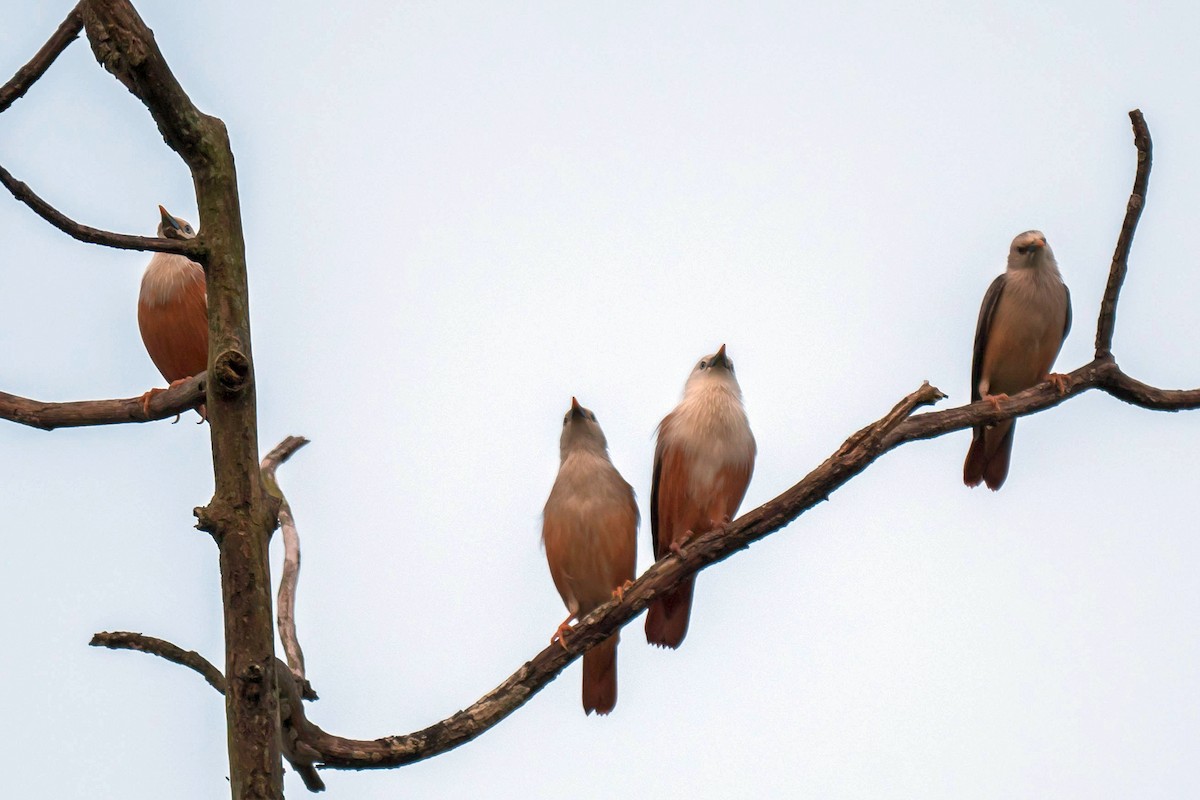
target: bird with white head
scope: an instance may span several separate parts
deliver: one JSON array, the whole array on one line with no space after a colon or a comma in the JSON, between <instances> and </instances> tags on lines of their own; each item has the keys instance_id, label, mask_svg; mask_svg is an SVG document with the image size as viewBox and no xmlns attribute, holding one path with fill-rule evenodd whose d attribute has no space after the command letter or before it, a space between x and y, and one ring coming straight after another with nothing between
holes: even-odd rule
<instances>
[{"instance_id":1,"label":"bird with white head","mask_svg":"<svg viewBox=\"0 0 1200 800\"><path fill-rule=\"evenodd\" d=\"M971 391L972 403L985 398L997 408L1008 396L1047 380L1054 381L1060 392L1065 391L1065 376L1049 373L1071 327L1071 308L1069 291L1062 279L1053 253L1041 231L1027 231L1015 237L1010 247L1006 271L997 277L986 292L977 321L972 364ZM1015 420L1009 419L992 424L975 426L970 448L964 464L964 483L972 487L985 483L991 490L998 490L1008 475L1015 424Z\"/></svg>"},{"instance_id":2,"label":"bird with white head","mask_svg":"<svg viewBox=\"0 0 1200 800\"><path fill-rule=\"evenodd\" d=\"M702 358L693 369L685 385L682 401L660 422L654 462L650 504L652 539L656 560L679 550L689 538L729 522L737 511L750 482L756 454L756 443L750 429L733 363L723 344L716 353ZM676 649L687 634L695 577L690 577L649 606L645 627L648 643Z\"/></svg>"}]
</instances>

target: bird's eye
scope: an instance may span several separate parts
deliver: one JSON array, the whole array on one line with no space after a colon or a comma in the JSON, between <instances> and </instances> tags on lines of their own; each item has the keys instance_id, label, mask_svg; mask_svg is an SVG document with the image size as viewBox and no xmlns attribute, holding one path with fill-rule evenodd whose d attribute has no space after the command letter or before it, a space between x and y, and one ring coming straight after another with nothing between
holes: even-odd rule
<instances>
[{"instance_id":1,"label":"bird's eye","mask_svg":"<svg viewBox=\"0 0 1200 800\"><path fill-rule=\"evenodd\" d=\"M563 426L565 427L567 424L569 420L570 416L568 413L565 417L564 415Z\"/></svg>"},{"instance_id":2,"label":"bird's eye","mask_svg":"<svg viewBox=\"0 0 1200 800\"><path fill-rule=\"evenodd\" d=\"M597 420L596 416L595 416L594 412L592 412L588 415L591 421L596 422Z\"/></svg>"},{"instance_id":3,"label":"bird's eye","mask_svg":"<svg viewBox=\"0 0 1200 800\"><path fill-rule=\"evenodd\" d=\"M1029 246L1018 246L1017 251L1020 254L1025 254L1030 250Z\"/></svg>"},{"instance_id":4,"label":"bird's eye","mask_svg":"<svg viewBox=\"0 0 1200 800\"><path fill-rule=\"evenodd\" d=\"M189 225L184 225L184 231L187 233L193 233L193 230L189 223Z\"/></svg>"},{"instance_id":5,"label":"bird's eye","mask_svg":"<svg viewBox=\"0 0 1200 800\"><path fill-rule=\"evenodd\" d=\"M703 370L707 368L707 362L703 359L698 365L701 370Z\"/></svg>"}]
</instances>

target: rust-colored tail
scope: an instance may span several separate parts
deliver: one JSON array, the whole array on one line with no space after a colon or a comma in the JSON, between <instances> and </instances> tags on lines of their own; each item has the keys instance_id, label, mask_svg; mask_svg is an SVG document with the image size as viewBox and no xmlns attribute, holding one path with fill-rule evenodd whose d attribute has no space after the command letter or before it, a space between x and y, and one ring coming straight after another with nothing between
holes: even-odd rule
<instances>
[{"instance_id":1,"label":"rust-colored tail","mask_svg":"<svg viewBox=\"0 0 1200 800\"><path fill-rule=\"evenodd\" d=\"M695 577L686 580L673 590L651 604L646 618L645 630L648 643L663 647L678 648L687 634Z\"/></svg>"},{"instance_id":2,"label":"rust-colored tail","mask_svg":"<svg viewBox=\"0 0 1200 800\"><path fill-rule=\"evenodd\" d=\"M616 661L618 636L614 635L585 653L583 659L582 703L586 714L594 712L600 715L605 715L611 712L615 706L617 698L617 665Z\"/></svg>"},{"instance_id":3,"label":"rust-colored tail","mask_svg":"<svg viewBox=\"0 0 1200 800\"><path fill-rule=\"evenodd\" d=\"M964 484L973 487L983 482L993 491L998 490L1004 483L1008 473L1015 426L1015 421L1010 421L1006 428L1003 422L994 427L981 426L974 429L973 439L964 464Z\"/></svg>"}]
</instances>

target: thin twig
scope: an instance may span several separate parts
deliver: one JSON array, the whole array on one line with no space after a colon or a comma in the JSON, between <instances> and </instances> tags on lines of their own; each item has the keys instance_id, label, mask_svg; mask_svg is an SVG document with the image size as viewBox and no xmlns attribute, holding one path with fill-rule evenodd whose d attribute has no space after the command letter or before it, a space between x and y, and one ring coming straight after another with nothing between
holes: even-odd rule
<instances>
[{"instance_id":1,"label":"thin twig","mask_svg":"<svg viewBox=\"0 0 1200 800\"><path fill-rule=\"evenodd\" d=\"M82 29L81 2L68 15L51 37L26 65L19 69L13 77L0 88L0 114L27 92L30 87L40 78L69 44L77 38Z\"/></svg>"},{"instance_id":2,"label":"thin twig","mask_svg":"<svg viewBox=\"0 0 1200 800\"><path fill-rule=\"evenodd\" d=\"M170 253L184 255L204 265L207 255L202 238L186 239L171 239L163 237L143 237L110 232L82 225L71 219L38 196L24 183L14 178L4 167L0 166L0 182L19 200L52 225L78 241L121 249Z\"/></svg>"},{"instance_id":3,"label":"thin twig","mask_svg":"<svg viewBox=\"0 0 1200 800\"><path fill-rule=\"evenodd\" d=\"M0 418L44 430L68 427L78 427L154 421L178 415L205 402L206 384L206 373L201 373L177 385L155 393L149 401L147 414L141 397L122 399L62 402L44 402L0 392Z\"/></svg>"},{"instance_id":4,"label":"thin twig","mask_svg":"<svg viewBox=\"0 0 1200 800\"><path fill-rule=\"evenodd\" d=\"M1112 359L1111 351L1119 294L1128 270L1128 261L1136 228L1145 205L1152 162L1152 142L1148 127L1140 110L1135 109L1129 112L1134 134L1134 144L1137 151L1137 165L1133 187L1114 254L1105 291L1101 303L1095 342L1095 358L1100 359Z\"/></svg>"},{"instance_id":5,"label":"thin twig","mask_svg":"<svg viewBox=\"0 0 1200 800\"><path fill-rule=\"evenodd\" d=\"M95 633L88 645L92 646L132 650L148 653L189 668L202 675L211 686L223 695L226 690L226 681L220 670L195 651L187 651L167 641L138 633L118 631Z\"/></svg>"},{"instance_id":6,"label":"thin twig","mask_svg":"<svg viewBox=\"0 0 1200 800\"><path fill-rule=\"evenodd\" d=\"M305 437L288 436L262 460L261 467L265 489L280 501L278 516L284 540L284 563L277 596L277 628L285 653L288 665L305 699L314 700L318 697L306 677L303 653L298 640L295 619L295 601L301 561L299 536L290 507L277 482L276 469L309 441Z\"/></svg>"}]
</instances>

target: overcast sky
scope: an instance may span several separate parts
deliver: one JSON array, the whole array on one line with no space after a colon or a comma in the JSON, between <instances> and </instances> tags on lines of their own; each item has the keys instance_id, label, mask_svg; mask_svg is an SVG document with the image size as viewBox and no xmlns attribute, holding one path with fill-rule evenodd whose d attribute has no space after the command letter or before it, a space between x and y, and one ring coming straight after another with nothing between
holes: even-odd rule
<instances>
[{"instance_id":1,"label":"overcast sky","mask_svg":"<svg viewBox=\"0 0 1200 800\"><path fill-rule=\"evenodd\" d=\"M1200 385L1200 147L1195 4L1005 3L812 4L422 3L138 2L192 100L227 123L237 159L247 244L262 451L292 433L314 441L279 473L300 526L304 560L297 614L311 679L321 696L309 717L337 735L369 738L418 730L473 702L545 645L564 613L539 544L541 509L557 471L560 422L573 394L595 411L646 519L655 424L673 407L693 362L724 342L735 361L760 454L743 511L776 496L925 379L966 403L975 315L1017 232L1044 230L1074 297L1075 327L1057 363L1064 372L1090 360L1098 305L1135 168L1127 110L1143 108L1155 139L1155 170L1119 313L1114 352L1130 375L1168 389ZM960 798L1181 796L1195 793L1200 747L1200 541L1195 523L1200 416L1142 412L1095 392L1018 423L1010 479L998 494L961 485L968 432L901 447L790 527L700 576L689 637L678 653L648 648L638 618L620 644L620 700L611 718L583 716L578 665L477 742L425 763L383 773L324 772L329 798L686 797ZM223 702L196 674L146 655L87 648L95 630L142 630L224 663L216 548L191 515L212 496L208 427L181 422L51 432L0 424L0 597L7 637L1 652L4 792L13 797L202 799L228 795ZM164 383L143 350L134 311L146 254L85 246L60 234L18 203L0 199L0 390L49 401L134 396ZM138 101L98 66L81 40L0 121L0 162L68 215L99 228L151 235L159 204L197 223L191 179ZM34 55L74 1L6 0L0 34L0 81ZM648 527L639 532L639 571L650 563Z\"/></svg>"}]
</instances>

